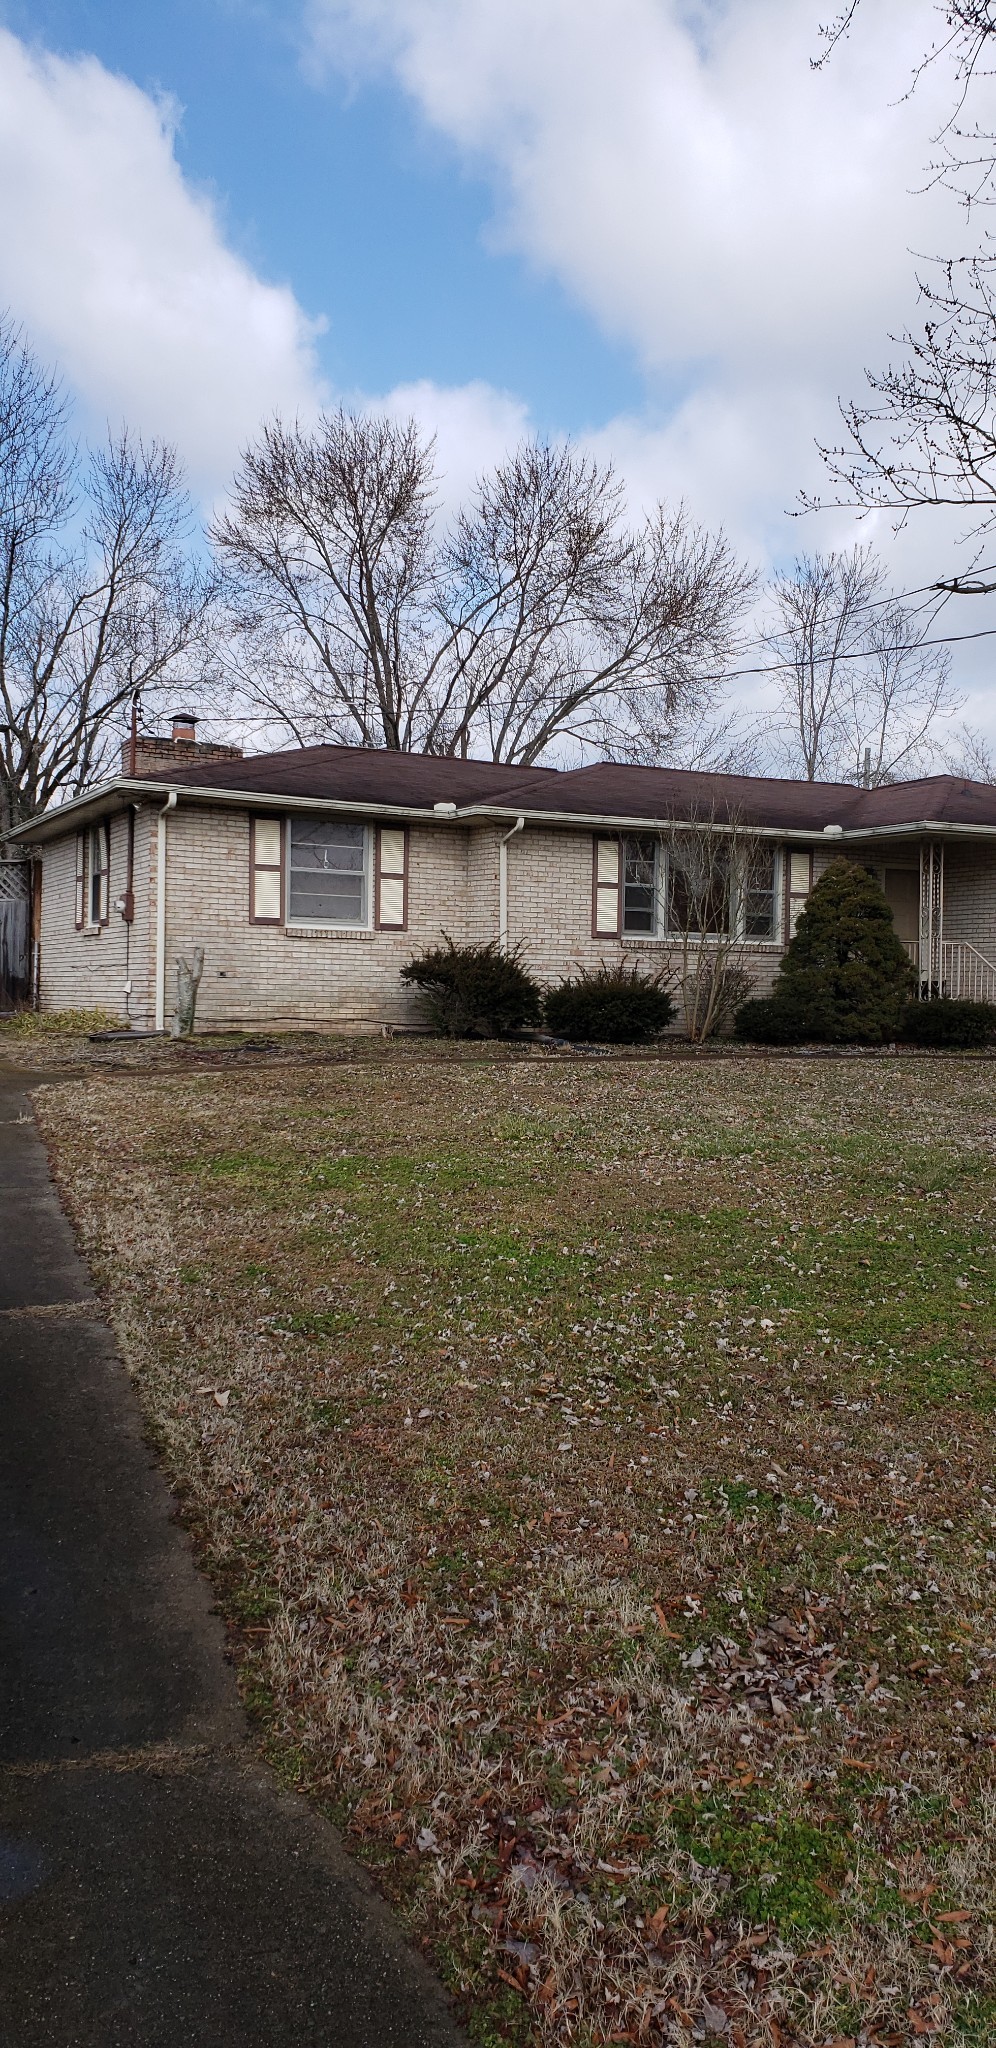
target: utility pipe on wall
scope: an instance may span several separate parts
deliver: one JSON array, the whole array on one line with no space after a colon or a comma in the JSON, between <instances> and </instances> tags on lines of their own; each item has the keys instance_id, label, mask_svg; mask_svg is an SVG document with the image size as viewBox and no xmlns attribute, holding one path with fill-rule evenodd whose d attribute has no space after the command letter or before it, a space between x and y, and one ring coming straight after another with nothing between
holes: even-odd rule
<instances>
[{"instance_id":1,"label":"utility pipe on wall","mask_svg":"<svg viewBox=\"0 0 996 2048\"><path fill-rule=\"evenodd\" d=\"M520 816L512 827L499 842L499 941L502 951L507 950L508 935L508 842L525 828L525 816Z\"/></svg>"},{"instance_id":2,"label":"utility pipe on wall","mask_svg":"<svg viewBox=\"0 0 996 2048\"><path fill-rule=\"evenodd\" d=\"M155 1030L165 1031L165 1011L166 1007L165 984L167 845L167 813L176 808L178 792L174 789L169 792L166 802L158 814L157 825L155 986Z\"/></svg>"}]
</instances>

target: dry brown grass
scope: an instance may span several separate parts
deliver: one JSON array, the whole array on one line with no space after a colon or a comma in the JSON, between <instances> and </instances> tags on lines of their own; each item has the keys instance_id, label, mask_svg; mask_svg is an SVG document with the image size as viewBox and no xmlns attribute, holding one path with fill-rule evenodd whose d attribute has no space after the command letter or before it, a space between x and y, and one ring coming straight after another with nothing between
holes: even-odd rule
<instances>
[{"instance_id":1,"label":"dry brown grass","mask_svg":"<svg viewBox=\"0 0 996 2048\"><path fill-rule=\"evenodd\" d=\"M58 1173L148 1415L231 1623L246 1698L282 1771L335 1814L444 1973L478 2043L761 2043L990 2041L996 2027L990 1931L994 1340L991 1275L994 1176L991 1066L967 1061L593 1062L340 1045L328 1064L88 1078L38 1096Z\"/></svg>"}]
</instances>

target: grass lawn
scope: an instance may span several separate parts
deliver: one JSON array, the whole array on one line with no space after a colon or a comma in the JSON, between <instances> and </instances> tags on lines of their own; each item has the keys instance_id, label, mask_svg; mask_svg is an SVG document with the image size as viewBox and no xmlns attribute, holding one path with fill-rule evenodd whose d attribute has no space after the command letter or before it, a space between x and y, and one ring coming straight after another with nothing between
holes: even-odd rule
<instances>
[{"instance_id":1,"label":"grass lawn","mask_svg":"<svg viewBox=\"0 0 996 2048\"><path fill-rule=\"evenodd\" d=\"M326 1064L84 1075L37 1097L60 1181L231 1631L246 1702L280 1771L335 1817L442 1973L479 2048L505 2043L991 2043L996 2036L993 1948L993 1743L996 1067L967 1059L591 1061L354 1044Z\"/></svg>"}]
</instances>

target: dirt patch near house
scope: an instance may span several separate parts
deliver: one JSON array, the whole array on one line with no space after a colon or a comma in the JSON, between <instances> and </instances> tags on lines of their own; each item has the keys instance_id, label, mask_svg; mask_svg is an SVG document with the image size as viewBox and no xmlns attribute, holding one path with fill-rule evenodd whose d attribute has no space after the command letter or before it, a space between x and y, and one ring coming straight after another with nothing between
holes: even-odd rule
<instances>
[{"instance_id":1,"label":"dirt patch near house","mask_svg":"<svg viewBox=\"0 0 996 2048\"><path fill-rule=\"evenodd\" d=\"M988 1065L964 1061L562 1063L353 1045L328 1065L83 1077L37 1096L60 1182L233 1634L244 1695L280 1770L333 1814L436 1962L479 2044L729 2041L750 2044L989 2042L996 2028L991 1920L996 1351L993 1275L996 1127Z\"/></svg>"}]
</instances>

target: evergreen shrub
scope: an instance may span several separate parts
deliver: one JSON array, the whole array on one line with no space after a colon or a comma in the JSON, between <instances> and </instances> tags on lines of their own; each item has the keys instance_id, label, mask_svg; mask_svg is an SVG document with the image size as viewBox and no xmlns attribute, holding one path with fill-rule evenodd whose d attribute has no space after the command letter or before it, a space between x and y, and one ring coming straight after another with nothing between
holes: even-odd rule
<instances>
[{"instance_id":1,"label":"evergreen shrub","mask_svg":"<svg viewBox=\"0 0 996 2048\"><path fill-rule=\"evenodd\" d=\"M734 1022L738 1038L783 1043L804 1041L876 1044L895 1039L915 977L906 950L894 931L892 911L874 876L865 868L842 858L832 862L814 887L783 960L770 998L744 1004Z\"/></svg>"},{"instance_id":2,"label":"evergreen shrub","mask_svg":"<svg viewBox=\"0 0 996 2048\"><path fill-rule=\"evenodd\" d=\"M996 1004L940 997L928 1000L908 1002L902 1013L899 1036L906 1042L931 1047L969 1048L991 1045L996 1039Z\"/></svg>"},{"instance_id":3,"label":"evergreen shrub","mask_svg":"<svg viewBox=\"0 0 996 2048\"><path fill-rule=\"evenodd\" d=\"M641 1043L660 1036L673 1020L676 1007L668 980L661 974L643 975L636 964L629 966L624 962L608 966L604 961L596 971L582 971L547 992L545 1003L546 1026L558 1036L584 1043Z\"/></svg>"},{"instance_id":4,"label":"evergreen shrub","mask_svg":"<svg viewBox=\"0 0 996 2048\"><path fill-rule=\"evenodd\" d=\"M542 1012L541 989L523 966L518 948L506 951L495 941L477 945L457 945L444 933L444 944L428 950L401 968L402 980L419 988L423 1013L439 1034L454 1037L500 1037L540 1023Z\"/></svg>"}]
</instances>

